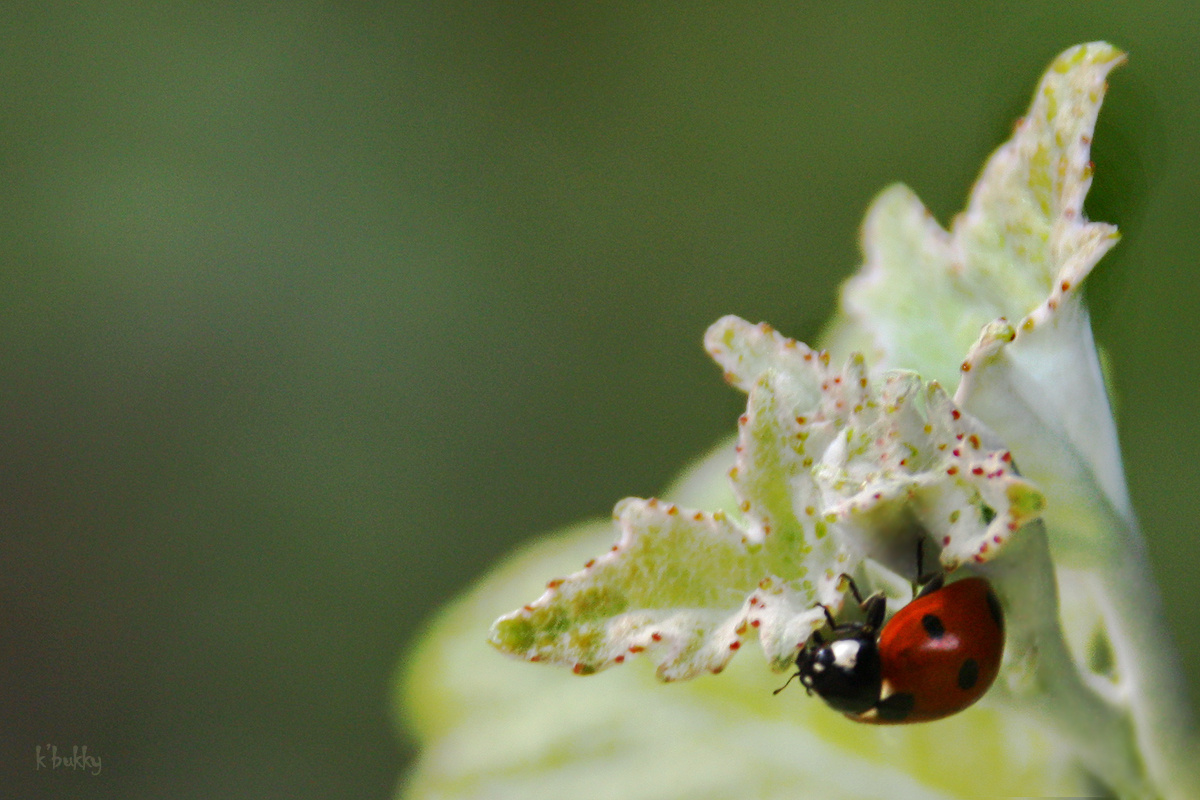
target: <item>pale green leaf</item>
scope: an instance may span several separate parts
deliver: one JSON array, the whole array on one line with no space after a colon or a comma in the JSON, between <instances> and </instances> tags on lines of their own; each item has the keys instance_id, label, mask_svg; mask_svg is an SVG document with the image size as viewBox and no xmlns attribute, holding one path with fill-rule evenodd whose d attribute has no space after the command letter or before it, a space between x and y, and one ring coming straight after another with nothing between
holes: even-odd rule
<instances>
[{"instance_id":1,"label":"pale green leaf","mask_svg":"<svg viewBox=\"0 0 1200 800\"><path fill-rule=\"evenodd\" d=\"M1070 795L1083 791L1067 764L1070 753L1041 728L1010 716L986 700L968 713L928 726L882 728L853 724L795 688L773 697L781 679L754 656L734 660L722 674L664 686L645 662L582 678L567 670L502 658L486 643L488 620L536 590L538 576L563 573L612 541L611 522L601 521L549 536L509 558L452 605L442 610L398 674L396 702L405 724L422 743L422 755L400 786L399 797L468 800L499 800L562 796L607 800L643 798L792 800L797 797L917 800L975 797L980 784L999 796ZM730 457L725 447L696 466L691 480L704 484L706 475L723 469Z\"/></svg>"},{"instance_id":2,"label":"pale green leaf","mask_svg":"<svg viewBox=\"0 0 1200 800\"><path fill-rule=\"evenodd\" d=\"M1023 524L1041 513L1039 490L1014 472L1008 451L991 433L957 409L937 384L926 386L912 373L887 373L881 392L874 391L861 357L852 357L841 370L829 367L828 357L763 326L728 316L711 327L705 342L734 384L750 389L747 410L740 420L736 463L730 473L741 520L735 521L722 511L702 512L655 500L622 500L614 512L619 534L617 543L570 575L550 580L542 595L496 621L490 639L501 651L530 661L560 664L587 675L644 655L654 661L661 679L676 680L722 670L747 640L756 636L775 670L787 669L807 637L826 620L818 602L836 611L843 605L844 575L856 570L863 556L914 579L918 538L933 537L946 569L990 560Z\"/></svg>"},{"instance_id":3,"label":"pale green leaf","mask_svg":"<svg viewBox=\"0 0 1200 800\"><path fill-rule=\"evenodd\" d=\"M704 341L731 383L749 394L735 446L723 445L660 500L626 500L616 506L616 526L599 524L546 540L511 560L437 620L402 677L402 709L425 750L401 792L413 798L936 797L1079 795L1099 781L1126 797L1195 797L1194 740L1138 541L1080 284L1117 237L1112 226L1086 221L1081 208L1093 174L1088 151L1108 72L1124 57L1107 43L1070 48L1051 65L1011 139L990 157L963 213L944 231L908 188L893 186L874 200L863 228L864 267L844 288L841 309L825 337L843 365L770 329L728 316L711 327ZM918 538L935 544L943 567L976 569L990 578L1005 608L1010 633L1001 677L982 703L937 723L886 728L853 724L796 690L777 699L762 658L730 659L757 641L769 667L785 670L811 631L843 606L846 574L903 602ZM490 643L521 659L560 665L557 670L500 658L485 644L485 620L516 606L492 626ZM1070 564L1056 572L1049 545ZM667 688L651 679L696 679ZM1059 592L1068 636L1059 624ZM953 400L940 387L959 385Z\"/></svg>"},{"instance_id":4,"label":"pale green leaf","mask_svg":"<svg viewBox=\"0 0 1200 800\"><path fill-rule=\"evenodd\" d=\"M1027 114L1017 123L1012 138L990 157L971 193L968 206L946 233L910 189L897 185L883 191L870 206L863 229L864 263L859 273L842 287L842 313L827 334L830 343L864 351L875 369L902 367L954 387L959 366L983 327L999 317L1017 321L1054 295L1064 281L1075 286L1116 240L1114 227L1085 221L1081 208L1094 171L1089 160L1091 139L1109 71L1124 60L1123 53L1104 42L1073 47L1055 59L1039 85Z\"/></svg>"}]
</instances>

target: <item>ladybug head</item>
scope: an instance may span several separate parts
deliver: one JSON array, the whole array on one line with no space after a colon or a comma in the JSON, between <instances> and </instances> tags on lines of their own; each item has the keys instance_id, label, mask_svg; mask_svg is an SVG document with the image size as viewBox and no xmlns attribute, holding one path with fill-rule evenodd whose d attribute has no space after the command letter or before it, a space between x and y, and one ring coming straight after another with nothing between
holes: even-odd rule
<instances>
[{"instance_id":1,"label":"ladybug head","mask_svg":"<svg viewBox=\"0 0 1200 800\"><path fill-rule=\"evenodd\" d=\"M879 702L882 680L882 665L875 634L869 630L845 631L845 625L839 633L845 634L826 643L818 633L814 633L797 657L797 675L809 694L816 693L833 709L848 714L860 714L875 706Z\"/></svg>"}]
</instances>

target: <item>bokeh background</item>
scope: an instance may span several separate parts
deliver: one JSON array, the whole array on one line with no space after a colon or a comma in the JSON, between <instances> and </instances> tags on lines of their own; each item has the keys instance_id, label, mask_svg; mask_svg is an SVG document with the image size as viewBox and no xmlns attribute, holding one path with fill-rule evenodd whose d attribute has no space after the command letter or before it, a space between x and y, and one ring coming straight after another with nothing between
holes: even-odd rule
<instances>
[{"instance_id":1,"label":"bokeh background","mask_svg":"<svg viewBox=\"0 0 1200 800\"><path fill-rule=\"evenodd\" d=\"M302 2L5 4L0 11L0 796L107 798L388 798L414 749L389 719L389 677L426 618L521 540L608 510L619 497L657 493L677 470L733 429L741 401L703 354L699 338L710 321L733 312L811 340L834 303L836 286L858 264L857 227L870 197L890 181L908 182L945 224L962 203L977 170L1023 110L1042 69L1065 46L1103 37L1130 51L1131 63L1116 73L1095 141L1096 179L1088 214L1120 225L1125 237L1087 286L1098 336L1111 356L1130 482L1192 686L1200 686L1198 487L1200 188L1200 8L1191 3L816 3L635 4ZM81 747L104 759L101 776L34 769L36 746Z\"/></svg>"}]
</instances>

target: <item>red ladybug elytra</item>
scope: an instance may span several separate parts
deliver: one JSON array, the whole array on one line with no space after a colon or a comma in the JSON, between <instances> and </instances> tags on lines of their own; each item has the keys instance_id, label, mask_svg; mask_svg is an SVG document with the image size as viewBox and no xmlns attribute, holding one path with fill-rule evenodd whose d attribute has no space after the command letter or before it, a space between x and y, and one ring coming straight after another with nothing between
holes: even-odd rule
<instances>
[{"instance_id":1,"label":"red ladybug elytra","mask_svg":"<svg viewBox=\"0 0 1200 800\"><path fill-rule=\"evenodd\" d=\"M946 585L940 573L926 582L915 598L884 624L885 598L878 592L864 601L852 579L849 586L865 615L864 621L838 623L822 605L833 635L828 639L818 631L813 633L796 658L797 676L810 695L815 692L830 706L859 723L894 724L937 720L967 708L983 696L998 673L1005 640L1003 612L990 584L982 577L970 577Z\"/></svg>"}]
</instances>

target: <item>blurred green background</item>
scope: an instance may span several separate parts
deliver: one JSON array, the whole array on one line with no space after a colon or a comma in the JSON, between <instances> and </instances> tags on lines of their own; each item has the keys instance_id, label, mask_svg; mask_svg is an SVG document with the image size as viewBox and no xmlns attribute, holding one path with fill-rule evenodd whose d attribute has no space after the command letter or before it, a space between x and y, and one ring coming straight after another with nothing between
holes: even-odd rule
<instances>
[{"instance_id":1,"label":"blurred green background","mask_svg":"<svg viewBox=\"0 0 1200 800\"><path fill-rule=\"evenodd\" d=\"M5 4L0 27L0 795L27 798L388 797L413 749L389 720L388 678L425 618L528 536L607 511L623 495L657 493L678 469L732 430L741 402L701 350L708 323L730 312L812 339L834 304L836 285L858 265L857 226L872 194L897 179L913 186L944 224L960 206L984 157L1005 138L1049 59L1070 44L1104 37L1131 52L1131 63L1116 73L1096 137L1090 216L1120 224L1125 238L1088 285L1098 337L1111 352L1130 482L1193 687L1200 685L1196 456L1198 451L1200 198L1200 11L1191 3L788 3L767 4L205 3ZM100 776L35 769L35 747L85 745L104 760Z\"/></svg>"}]
</instances>

